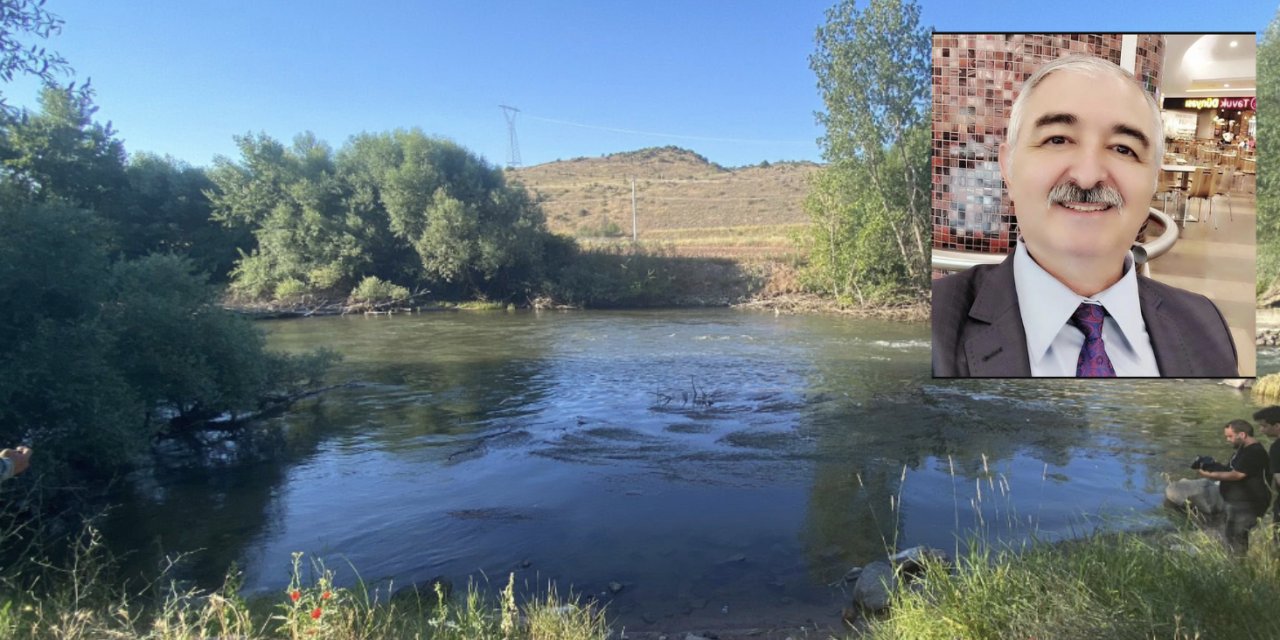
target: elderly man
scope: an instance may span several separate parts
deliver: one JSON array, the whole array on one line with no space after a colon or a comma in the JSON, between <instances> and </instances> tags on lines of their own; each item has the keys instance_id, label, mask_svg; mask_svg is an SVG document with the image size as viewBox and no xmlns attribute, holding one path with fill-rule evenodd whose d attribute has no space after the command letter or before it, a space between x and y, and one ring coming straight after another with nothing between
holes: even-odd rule
<instances>
[{"instance_id":1,"label":"elderly man","mask_svg":"<svg viewBox=\"0 0 1280 640\"><path fill-rule=\"evenodd\" d=\"M1225 319L1209 299L1137 275L1131 250L1155 191L1163 148L1161 117L1154 99L1123 69L1098 57L1074 56L1052 61L1029 78L1013 105L1006 142L1000 145L1000 169L1014 207L1020 235L1014 253L1000 264L981 266L933 282L933 372L936 377L1114 376L1235 377L1239 368L1236 353Z\"/></svg>"}]
</instances>

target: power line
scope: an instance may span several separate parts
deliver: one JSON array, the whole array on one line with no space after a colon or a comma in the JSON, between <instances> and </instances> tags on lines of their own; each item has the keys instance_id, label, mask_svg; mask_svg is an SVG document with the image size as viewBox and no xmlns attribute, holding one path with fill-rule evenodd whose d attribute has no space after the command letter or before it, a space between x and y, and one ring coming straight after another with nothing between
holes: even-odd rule
<instances>
[{"instance_id":1,"label":"power line","mask_svg":"<svg viewBox=\"0 0 1280 640\"><path fill-rule=\"evenodd\" d=\"M815 141L783 140L751 139L698 136L636 130L602 126L575 122L526 114L526 118L557 124L582 128L628 134L677 139L716 142L725 142L749 144L780 144L803 145L814 145Z\"/></svg>"}]
</instances>

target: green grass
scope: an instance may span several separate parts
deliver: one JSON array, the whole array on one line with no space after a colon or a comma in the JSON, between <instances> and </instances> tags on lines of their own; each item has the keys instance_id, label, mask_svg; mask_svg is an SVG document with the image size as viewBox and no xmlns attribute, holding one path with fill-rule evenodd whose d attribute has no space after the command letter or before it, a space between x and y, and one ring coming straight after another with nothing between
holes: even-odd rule
<instances>
[{"instance_id":1,"label":"green grass","mask_svg":"<svg viewBox=\"0 0 1280 640\"><path fill-rule=\"evenodd\" d=\"M871 640L906 639L1106 639L1280 638L1280 618L1272 614L1280 597L1280 548L1269 539L1269 531L1262 527L1254 531L1252 548L1246 558L1233 557L1220 542L1199 531L1156 534L1105 534L1053 545L1038 545L1025 552L997 551L974 543L953 570L937 564L930 566L916 588L901 588L887 617L874 622L865 637Z\"/></svg>"},{"instance_id":2,"label":"green grass","mask_svg":"<svg viewBox=\"0 0 1280 640\"><path fill-rule=\"evenodd\" d=\"M210 592L155 584L136 592L111 581L112 563L105 558L102 540L89 528L76 544L73 557L63 568L37 562L22 568L54 576L53 580L23 578L9 566L0 587L0 640L57 638L63 640L199 640L215 638L312 640L319 639L530 640L534 639L605 640L611 633L603 610L579 603L572 595L562 599L551 585L545 595L535 595L522 605L516 603L513 574L500 594L491 596L471 584L463 594L452 597L437 585L433 591L395 590L393 584L374 586L359 580L350 589L334 585L334 572L316 563L304 571L302 554L295 554L290 585L278 594L245 599L239 592L234 573L223 588Z\"/></svg>"}]
</instances>

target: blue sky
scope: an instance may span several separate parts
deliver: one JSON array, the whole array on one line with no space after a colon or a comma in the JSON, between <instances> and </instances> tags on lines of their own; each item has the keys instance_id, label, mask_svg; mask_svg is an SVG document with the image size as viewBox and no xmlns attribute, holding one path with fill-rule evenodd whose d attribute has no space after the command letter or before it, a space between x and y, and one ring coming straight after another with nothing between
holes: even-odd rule
<instances>
[{"instance_id":1,"label":"blue sky","mask_svg":"<svg viewBox=\"0 0 1280 640\"><path fill-rule=\"evenodd\" d=\"M47 7L67 21L63 33L46 44L69 59L79 78L93 78L100 119L112 121L128 150L168 154L196 165L209 165L216 154L236 156L232 135L261 131L284 141L310 130L337 148L354 133L412 127L452 139L499 165L507 161L507 126L498 104L516 105L519 146L524 165L672 144L690 148L725 166L737 166L767 160L821 160L816 140L822 133L812 114L823 107L808 62L815 31L834 0L742 1L415 2L155 1L49 0ZM1262 31L1277 13L1275 2L1231 2L1229 10L1198 2L1077 1L1056 3L923 0L922 25L943 30L1002 31ZM20 80L0 89L16 105L34 105L35 83Z\"/></svg>"}]
</instances>

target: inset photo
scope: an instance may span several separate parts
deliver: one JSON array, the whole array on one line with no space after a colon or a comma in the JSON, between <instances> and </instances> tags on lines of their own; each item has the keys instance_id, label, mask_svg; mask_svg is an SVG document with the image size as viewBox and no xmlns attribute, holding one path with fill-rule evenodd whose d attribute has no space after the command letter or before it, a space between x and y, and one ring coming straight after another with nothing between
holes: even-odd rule
<instances>
[{"instance_id":1,"label":"inset photo","mask_svg":"<svg viewBox=\"0 0 1280 640\"><path fill-rule=\"evenodd\" d=\"M932 369L934 377L1069 377L1246 378L1255 376L1256 218L1256 33L1197 34L1000 34L934 33L932 53Z\"/></svg>"}]
</instances>

